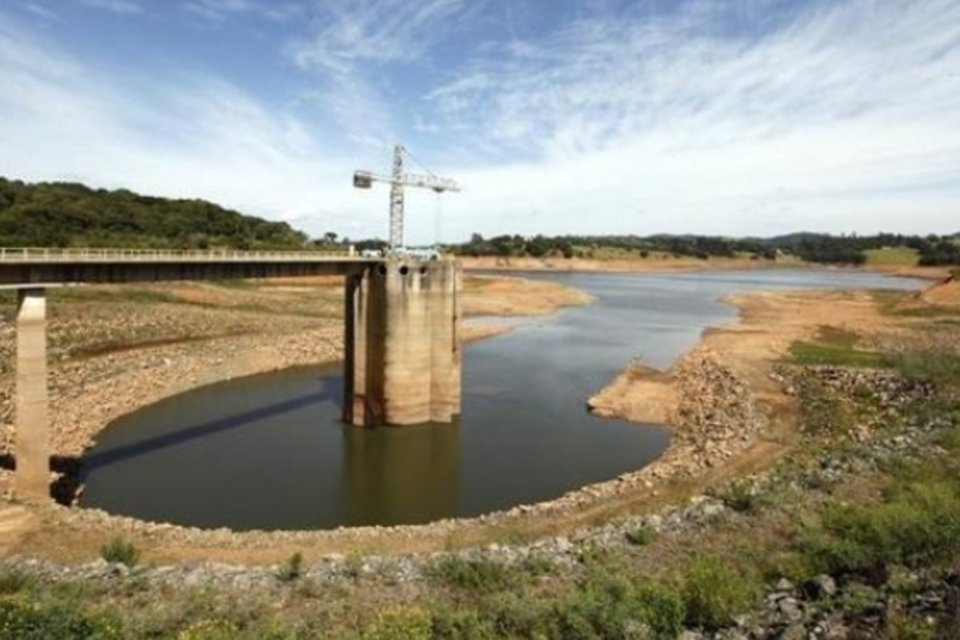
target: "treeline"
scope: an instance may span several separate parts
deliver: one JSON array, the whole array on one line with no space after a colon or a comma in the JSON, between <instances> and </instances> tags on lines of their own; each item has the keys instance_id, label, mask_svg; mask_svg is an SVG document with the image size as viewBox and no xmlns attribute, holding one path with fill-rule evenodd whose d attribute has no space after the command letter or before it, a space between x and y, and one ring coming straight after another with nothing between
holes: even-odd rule
<instances>
[{"instance_id":1,"label":"treeline","mask_svg":"<svg viewBox=\"0 0 960 640\"><path fill-rule=\"evenodd\" d=\"M142 196L127 190L91 189L81 184L67 183L44 183L32 184L0 178L0 246L98 247L197 249L285 249L304 248L308 237L283 222L273 222L242 214L202 200L172 199Z\"/></svg>"},{"instance_id":2,"label":"treeline","mask_svg":"<svg viewBox=\"0 0 960 640\"><path fill-rule=\"evenodd\" d=\"M540 235L529 237L506 235L485 238L479 234L473 234L469 242L448 247L457 254L475 256L596 257L605 249L613 249L647 258L653 254L701 259L743 257L760 260L774 260L783 255L791 255L808 262L855 265L864 264L869 250L893 247L910 247L918 252L921 265L960 264L960 239L956 236L906 236L899 234L877 234L868 236L798 233L768 238L730 238L714 236L680 235L666 235L639 236L633 235L596 236L571 235L550 237Z\"/></svg>"}]
</instances>

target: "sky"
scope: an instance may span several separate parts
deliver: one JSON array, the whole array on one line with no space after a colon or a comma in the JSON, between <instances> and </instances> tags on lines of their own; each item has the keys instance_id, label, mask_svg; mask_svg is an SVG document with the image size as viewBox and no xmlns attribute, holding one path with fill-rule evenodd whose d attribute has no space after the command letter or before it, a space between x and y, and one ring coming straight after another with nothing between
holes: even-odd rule
<instances>
[{"instance_id":1,"label":"sky","mask_svg":"<svg viewBox=\"0 0 960 640\"><path fill-rule=\"evenodd\" d=\"M169 197L204 198L250 214L288 222L315 237L329 231L353 238L387 237L387 185L356 191L351 180L354 169L389 172L392 144L401 142L410 150L409 170L453 177L465 187L459 194L408 190L406 223L408 244L463 241L471 234L621 234L690 233L767 236L791 231L949 233L960 231L960 0L0 0L0 175L30 181L66 180Z\"/></svg>"}]
</instances>

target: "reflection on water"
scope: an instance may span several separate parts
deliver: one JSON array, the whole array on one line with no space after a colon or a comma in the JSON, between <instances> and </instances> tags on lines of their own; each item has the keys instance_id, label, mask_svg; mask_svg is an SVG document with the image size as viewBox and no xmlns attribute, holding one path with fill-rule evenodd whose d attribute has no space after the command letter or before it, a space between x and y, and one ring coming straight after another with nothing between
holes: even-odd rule
<instances>
[{"instance_id":1,"label":"reflection on water","mask_svg":"<svg viewBox=\"0 0 960 640\"><path fill-rule=\"evenodd\" d=\"M450 516L469 516L553 498L585 484L605 480L645 465L662 453L670 438L666 429L595 418L586 413L585 400L608 383L632 358L640 357L651 366L666 367L708 326L734 321L736 310L717 301L725 293L755 290L829 288L916 288L916 281L858 274L777 271L769 272L654 275L572 274L530 274L582 288L597 300L593 305L566 310L556 316L517 321L512 333L466 346L464 357L464 404L460 424L361 430L340 423L341 382L339 365L303 368L243 378L201 388L158 403L120 419L103 432L85 464L85 505L123 514L202 527L306 529L345 525L419 523Z\"/></svg>"},{"instance_id":2,"label":"reflection on water","mask_svg":"<svg viewBox=\"0 0 960 640\"><path fill-rule=\"evenodd\" d=\"M456 512L459 462L459 424L449 425L429 425L396 429L359 429L344 425L344 487L347 512L347 524L357 525L375 522L386 525L413 522L425 522Z\"/></svg>"}]
</instances>

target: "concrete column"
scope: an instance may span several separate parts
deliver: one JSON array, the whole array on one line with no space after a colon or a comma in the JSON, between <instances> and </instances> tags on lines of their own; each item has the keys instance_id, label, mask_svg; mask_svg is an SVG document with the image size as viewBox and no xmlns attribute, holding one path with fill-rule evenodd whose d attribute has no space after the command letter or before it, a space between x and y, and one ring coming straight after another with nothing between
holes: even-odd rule
<instances>
[{"instance_id":1,"label":"concrete column","mask_svg":"<svg viewBox=\"0 0 960 640\"><path fill-rule=\"evenodd\" d=\"M46 344L46 300L44 288L20 289L18 294L16 373L16 460L15 493L21 499L33 500L50 498L50 436Z\"/></svg>"},{"instance_id":2,"label":"concrete column","mask_svg":"<svg viewBox=\"0 0 960 640\"><path fill-rule=\"evenodd\" d=\"M344 420L359 426L404 425L453 421L460 412L460 362L458 302L459 274L453 261L418 262L414 260L392 259L372 267L364 274L348 281L346 286L345 387Z\"/></svg>"},{"instance_id":3,"label":"concrete column","mask_svg":"<svg viewBox=\"0 0 960 640\"><path fill-rule=\"evenodd\" d=\"M446 268L442 265L428 272L432 280L429 292L430 298L429 306L431 341L431 421L446 423L455 421L460 414L461 404L461 362L459 292L461 288L461 272L451 263Z\"/></svg>"}]
</instances>

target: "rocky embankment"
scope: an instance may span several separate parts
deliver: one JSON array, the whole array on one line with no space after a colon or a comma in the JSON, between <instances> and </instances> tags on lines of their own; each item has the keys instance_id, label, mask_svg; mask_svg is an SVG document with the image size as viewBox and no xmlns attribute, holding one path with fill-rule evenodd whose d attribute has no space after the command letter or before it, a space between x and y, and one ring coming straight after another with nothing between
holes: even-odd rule
<instances>
[{"instance_id":1,"label":"rocky embankment","mask_svg":"<svg viewBox=\"0 0 960 640\"><path fill-rule=\"evenodd\" d=\"M119 582L135 579L141 588L196 586L201 585L244 592L263 591L277 598L307 581L323 585L366 584L365 589L429 582L433 566L455 556L464 560L521 566L532 559L551 567L552 574L564 580L576 580L599 550L641 558L654 539L661 549L676 548L718 530L750 530L759 510L791 516L796 505L822 500L836 487L905 461L942 459L947 453L938 443L945 429L952 425L948 416L919 416L906 408L930 401L934 394L933 385L909 380L893 372L836 367L781 367L778 375L788 392L801 398L827 388L835 398L866 398L866 410L853 416L849 431L831 434L831 443L812 458L743 479L655 512L524 544L491 544L460 552L352 557L332 553L304 567L293 585L280 565L250 567L226 564L179 565L134 569L101 560L81 565L66 566L29 558L10 558L5 565L48 580ZM682 636L686 639L845 639L874 637L897 616L929 621L931 628L955 615L960 597L960 574L954 569L896 569L870 579L850 574L822 574L796 582L782 576L769 582L754 609L742 611L726 628L714 632L691 628ZM711 374L692 376L679 366L679 377L708 400L704 404L682 405L679 417L694 428L685 440L694 448L721 441L710 435L723 415L755 420L751 403L736 403L726 392L742 397L742 383L707 353L691 354L687 363ZM824 434L813 425L805 433L822 446ZM742 434L730 434L742 441Z\"/></svg>"},{"instance_id":2,"label":"rocky embankment","mask_svg":"<svg viewBox=\"0 0 960 640\"><path fill-rule=\"evenodd\" d=\"M687 477L714 466L750 445L766 430L769 419L761 407L749 382L733 368L723 353L701 344L683 355L668 372L655 372L634 363L609 386L588 401L589 409L600 416L669 424L672 432L671 445L662 458L638 473L659 478L670 477ZM633 386L639 386L643 392L637 393Z\"/></svg>"}]
</instances>

